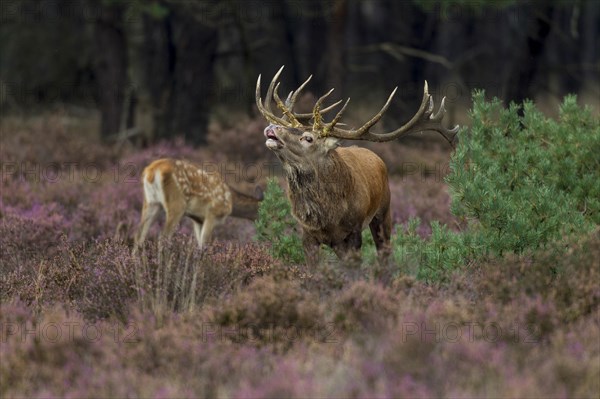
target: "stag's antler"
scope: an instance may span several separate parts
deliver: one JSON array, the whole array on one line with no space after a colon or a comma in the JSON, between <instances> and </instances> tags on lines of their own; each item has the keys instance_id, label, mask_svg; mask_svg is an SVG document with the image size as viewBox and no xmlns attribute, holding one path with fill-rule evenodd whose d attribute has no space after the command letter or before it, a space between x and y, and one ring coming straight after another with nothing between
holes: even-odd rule
<instances>
[{"instance_id":1,"label":"stag's antler","mask_svg":"<svg viewBox=\"0 0 600 399\"><path fill-rule=\"evenodd\" d=\"M388 108L391 101L396 92L397 88L395 88L382 108L374 117L358 129L351 130L341 129L334 126L331 136L344 139L359 140L365 140L377 142L383 142L393 140L409 133L429 130L439 132L451 145L459 128L458 124L451 129L445 128L441 123L446 111L445 108L445 96L442 100L439 108L437 112L433 113L434 104L433 97L429 94L427 81L425 81L423 98L419 109L409 122L394 131L383 133L373 133L369 131L381 118Z\"/></svg>"},{"instance_id":2,"label":"stag's antler","mask_svg":"<svg viewBox=\"0 0 600 399\"><path fill-rule=\"evenodd\" d=\"M278 79L284 67L283 65L274 76L268 88L264 106L261 97L261 74L257 80L255 95L257 106L261 113L269 122L283 126L299 128L302 127L310 127L300 122L300 120L306 120L314 118L314 109L312 113L294 113L293 108L300 93L312 78L312 75L294 91L290 92L285 102L282 101L278 93L279 84ZM282 117L277 116L271 109L271 99L275 100L276 104L283 114ZM343 102L341 100L319 111L320 115L327 113ZM320 100L322 101L326 96L323 96Z\"/></svg>"},{"instance_id":3,"label":"stag's antler","mask_svg":"<svg viewBox=\"0 0 600 399\"><path fill-rule=\"evenodd\" d=\"M275 75L268 88L265 105L263 106L260 94L260 74L257 81L256 92L256 100L258 108L269 122L287 127L310 128L308 124L304 124L300 121L306 119L313 119L312 130L323 136L330 136L343 139L356 140L364 140L376 142L390 141L410 133L429 130L438 132L452 145L455 136L459 128L458 124L451 129L443 127L441 122L445 114L445 96L442 100L438 111L433 113L434 103L433 98L428 91L428 85L425 81L423 98L419 109L410 121L394 131L382 133L373 133L369 130L379 121L387 110L397 90L397 86L392 92L384 105L378 113L358 129L347 130L336 127L349 102L349 98L330 123L324 123L322 115L342 103L339 101L323 109L321 107L324 101L333 91L332 89L316 101L312 113L308 114L297 114L292 111L298 95L311 79L312 75L294 91L290 92L284 103L278 95L279 82L277 81L283 69L283 65ZM269 104L272 97L284 115L280 118L272 112Z\"/></svg>"}]
</instances>

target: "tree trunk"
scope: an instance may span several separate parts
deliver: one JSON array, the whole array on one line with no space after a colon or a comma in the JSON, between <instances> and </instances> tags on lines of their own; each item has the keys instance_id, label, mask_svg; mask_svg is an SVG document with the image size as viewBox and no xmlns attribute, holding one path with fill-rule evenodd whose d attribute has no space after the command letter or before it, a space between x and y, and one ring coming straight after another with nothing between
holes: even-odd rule
<instances>
[{"instance_id":1,"label":"tree trunk","mask_svg":"<svg viewBox=\"0 0 600 399\"><path fill-rule=\"evenodd\" d=\"M94 66L97 82L99 106L101 114L101 134L104 139L119 132L121 125L123 114L125 93L127 84L127 45L123 27L123 8L117 5L101 6L102 10L93 25L93 33L95 49L94 54Z\"/></svg>"},{"instance_id":2,"label":"tree trunk","mask_svg":"<svg viewBox=\"0 0 600 399\"><path fill-rule=\"evenodd\" d=\"M173 84L173 95L171 105L170 131L163 132L168 136L175 134L182 135L190 142L197 144L206 143L206 133L214 84L214 78L213 65L215 60L217 45L217 30L206 26L192 17L186 14L185 9L178 9L174 14L175 19L171 20L173 33L174 65L172 80Z\"/></svg>"},{"instance_id":3,"label":"tree trunk","mask_svg":"<svg viewBox=\"0 0 600 399\"><path fill-rule=\"evenodd\" d=\"M327 55L322 44L326 37L327 31L327 20L328 6L326 2L322 2L312 0L307 3L311 6L306 21L307 34L302 53L305 54L306 65L304 69L314 76L311 82L311 87L308 91L314 93L317 97L326 91L326 71L328 59Z\"/></svg>"},{"instance_id":4,"label":"tree trunk","mask_svg":"<svg viewBox=\"0 0 600 399\"><path fill-rule=\"evenodd\" d=\"M345 97L345 87L346 43L345 36L348 5L346 0L336 0L334 4L333 12L329 30L328 43L328 61L327 82L329 86L336 89L336 96Z\"/></svg>"},{"instance_id":5,"label":"tree trunk","mask_svg":"<svg viewBox=\"0 0 600 399\"><path fill-rule=\"evenodd\" d=\"M528 98L533 99L535 92L532 85L539 68L539 63L545 47L547 39L550 33L553 10L553 6L542 6L534 5L532 11L534 16L530 20L527 30L526 45L521 47L521 50L514 59L512 71L509 77L506 88L504 98L506 102L512 101L519 103Z\"/></svg>"},{"instance_id":6,"label":"tree trunk","mask_svg":"<svg viewBox=\"0 0 600 399\"><path fill-rule=\"evenodd\" d=\"M590 88L593 90L599 88L600 80L599 67L600 63L598 47L598 37L600 37L600 24L597 23L600 19L600 4L591 1L583 3L582 8L583 15L581 31L582 37L581 59L580 64L583 69L581 84L581 88L583 92Z\"/></svg>"},{"instance_id":7,"label":"tree trunk","mask_svg":"<svg viewBox=\"0 0 600 399\"><path fill-rule=\"evenodd\" d=\"M205 136L208 122L214 80L213 65L215 60L217 44L217 30L198 21L185 7L171 6L169 15L163 18L144 17L144 43L141 47L139 64L143 66L143 87L141 92L147 93L149 103L146 107L153 115L153 131L151 135L153 139L171 138L175 136L184 137L189 143L202 144L206 142Z\"/></svg>"}]
</instances>

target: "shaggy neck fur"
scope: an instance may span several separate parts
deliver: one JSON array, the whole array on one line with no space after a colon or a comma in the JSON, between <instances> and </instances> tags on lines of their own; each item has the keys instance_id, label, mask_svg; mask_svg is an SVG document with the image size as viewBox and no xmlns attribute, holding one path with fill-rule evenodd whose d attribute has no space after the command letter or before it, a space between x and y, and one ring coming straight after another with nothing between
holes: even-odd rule
<instances>
[{"instance_id":1,"label":"shaggy neck fur","mask_svg":"<svg viewBox=\"0 0 600 399\"><path fill-rule=\"evenodd\" d=\"M313 229L325 229L330 225L339 223L338 215L342 214L338 211L345 207L347 202L347 196L353 186L353 179L346 165L338 154L334 150L329 153L324 160L317 165L313 164L301 164L301 165L285 163L284 167L289 187L289 195L292 206L292 213L304 226Z\"/></svg>"}]
</instances>

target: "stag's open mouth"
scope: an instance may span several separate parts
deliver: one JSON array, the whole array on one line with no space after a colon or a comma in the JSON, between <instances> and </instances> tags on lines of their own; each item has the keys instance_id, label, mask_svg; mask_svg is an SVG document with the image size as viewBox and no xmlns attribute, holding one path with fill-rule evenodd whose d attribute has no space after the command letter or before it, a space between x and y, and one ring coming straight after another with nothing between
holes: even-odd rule
<instances>
[{"instance_id":1,"label":"stag's open mouth","mask_svg":"<svg viewBox=\"0 0 600 399\"><path fill-rule=\"evenodd\" d=\"M279 140L275 133L274 129L270 127L267 127L264 132L264 134L267 139L265 145L270 149L278 149L282 147L283 147L283 143Z\"/></svg>"}]
</instances>

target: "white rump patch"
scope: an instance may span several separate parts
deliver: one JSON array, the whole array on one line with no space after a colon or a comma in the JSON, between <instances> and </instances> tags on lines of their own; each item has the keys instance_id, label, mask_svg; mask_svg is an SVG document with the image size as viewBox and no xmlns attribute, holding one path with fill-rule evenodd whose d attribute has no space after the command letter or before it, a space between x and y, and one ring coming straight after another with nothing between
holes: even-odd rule
<instances>
[{"instance_id":1,"label":"white rump patch","mask_svg":"<svg viewBox=\"0 0 600 399\"><path fill-rule=\"evenodd\" d=\"M162 184L162 178L161 174L159 170L157 170L154 176L153 183L149 183L149 177L147 174L144 178L144 193L146 202L150 204L155 203L159 203L166 207L165 200Z\"/></svg>"}]
</instances>

